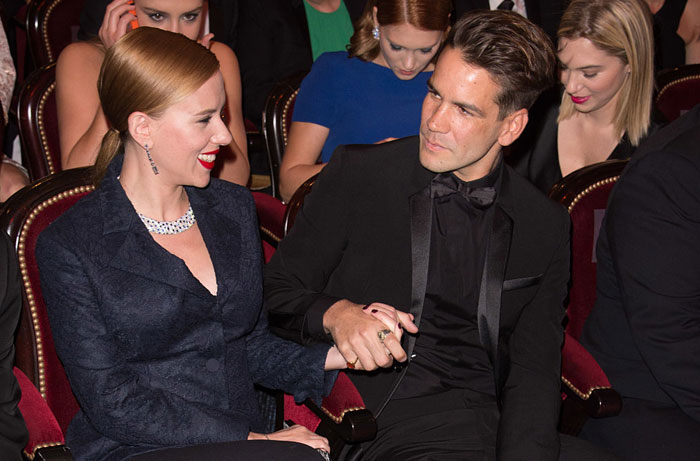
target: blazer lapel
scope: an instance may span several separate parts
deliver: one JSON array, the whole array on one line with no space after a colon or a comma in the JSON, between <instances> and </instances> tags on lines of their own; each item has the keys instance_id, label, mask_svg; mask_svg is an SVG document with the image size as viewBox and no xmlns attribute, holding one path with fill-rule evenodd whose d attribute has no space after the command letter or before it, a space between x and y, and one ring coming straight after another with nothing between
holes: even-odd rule
<instances>
[{"instance_id":1,"label":"blazer lapel","mask_svg":"<svg viewBox=\"0 0 700 461\"><path fill-rule=\"evenodd\" d=\"M187 290L200 296L210 296L209 292L192 276L184 261L170 253L155 242L142 223L117 178L121 171L123 158L119 156L112 161L104 178L96 191L99 195L102 217L104 225L103 231L105 238L105 262L108 266L160 283Z\"/></svg>"},{"instance_id":2,"label":"blazer lapel","mask_svg":"<svg viewBox=\"0 0 700 461\"><path fill-rule=\"evenodd\" d=\"M242 245L241 228L237 221L230 218L222 209L222 203L209 192L187 187L187 191L198 221L199 228L208 250L215 272L217 284L217 297L220 303L236 292L238 286L244 283L249 276L258 275L252 261L245 261L242 256L243 250ZM241 271L244 264L249 266L247 271ZM255 248L249 248L250 254L255 254ZM250 242L251 246L255 242Z\"/></svg>"}]
</instances>

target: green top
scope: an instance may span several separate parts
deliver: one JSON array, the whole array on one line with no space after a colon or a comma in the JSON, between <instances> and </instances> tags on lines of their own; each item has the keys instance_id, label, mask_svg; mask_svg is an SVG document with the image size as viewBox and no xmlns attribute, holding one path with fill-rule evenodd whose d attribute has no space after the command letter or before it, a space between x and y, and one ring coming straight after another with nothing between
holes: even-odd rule
<instances>
[{"instance_id":1,"label":"green top","mask_svg":"<svg viewBox=\"0 0 700 461\"><path fill-rule=\"evenodd\" d=\"M345 51L351 37L354 31L351 19L343 1L341 0L339 8L335 12L327 13L318 11L305 0L304 1L305 11L308 24L313 58L314 62L323 52L341 51Z\"/></svg>"}]
</instances>

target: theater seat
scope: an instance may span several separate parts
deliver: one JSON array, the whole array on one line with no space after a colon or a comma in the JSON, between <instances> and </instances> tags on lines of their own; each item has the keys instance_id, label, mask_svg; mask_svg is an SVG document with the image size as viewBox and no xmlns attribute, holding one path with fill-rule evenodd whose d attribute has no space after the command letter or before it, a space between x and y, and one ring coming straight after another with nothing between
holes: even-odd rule
<instances>
[{"instance_id":1,"label":"theater seat","mask_svg":"<svg viewBox=\"0 0 700 461\"><path fill-rule=\"evenodd\" d=\"M285 394L278 401L278 407L284 408L277 420L276 429L281 429L284 421L290 420L328 438L331 448L331 458L336 460L345 443L356 443L370 440L376 435L377 425L372 413L366 409L363 399L351 381L344 373L340 372L330 395L323 399L320 406L311 401L307 401L300 405L296 404L292 396ZM278 244L291 227L295 213L290 217L290 207L285 205L278 199L259 192L253 192L259 222L264 255L266 263L271 258ZM315 176L306 181L305 193L297 192L290 202L290 206L294 203L293 210L298 210L304 197L311 189Z\"/></svg>"},{"instance_id":2,"label":"theater seat","mask_svg":"<svg viewBox=\"0 0 700 461\"><path fill-rule=\"evenodd\" d=\"M76 40L79 27L80 16L85 0L32 0L28 5L26 23L28 42L35 68L44 66L56 61L61 51L68 45Z\"/></svg>"},{"instance_id":3,"label":"theater seat","mask_svg":"<svg viewBox=\"0 0 700 461\"><path fill-rule=\"evenodd\" d=\"M700 64L680 66L679 68L663 71L657 76L656 83L657 93L655 99L655 104L657 111L661 113L668 123L675 120L700 102Z\"/></svg>"},{"instance_id":4,"label":"theater seat","mask_svg":"<svg viewBox=\"0 0 700 461\"><path fill-rule=\"evenodd\" d=\"M23 416L29 433L29 440L24 449L24 454L27 459L62 461L67 461L73 459L69 449L65 445L64 435L53 413L42 396L34 385L21 370L15 367L13 371L21 389L22 395L19 405L19 409Z\"/></svg>"},{"instance_id":5,"label":"theater seat","mask_svg":"<svg viewBox=\"0 0 700 461\"><path fill-rule=\"evenodd\" d=\"M35 255L35 245L40 232L82 197L92 191L92 167L84 167L60 172L50 175L19 191L8 200L0 211L0 228L8 233L15 244L23 283L23 307L15 343L17 368L21 370L20 383L29 384L37 390L36 395L28 390L23 397L31 408L43 408L48 411L23 413L30 428L40 428L30 436L27 454L31 459L40 448L58 458L45 458L65 460L68 452L62 445L64 433L78 410L78 405L73 395L62 365L56 354L45 305L42 295ZM319 407L309 401L302 405L297 405L288 397L284 399L284 413L280 413L282 420L292 420L328 437L334 448L331 455L337 456L344 443L368 440L376 434L376 423L349 379L341 373L336 385ZM271 256L282 237L285 206L278 200L261 193L254 193L264 247L268 246L266 258ZM51 434L50 442L40 442L48 439L45 434Z\"/></svg>"},{"instance_id":6,"label":"theater seat","mask_svg":"<svg viewBox=\"0 0 700 461\"><path fill-rule=\"evenodd\" d=\"M268 95L262 117L263 135L268 156L269 167L271 172L272 195L279 198L279 170L284 152L288 141L288 135L292 120L292 116L295 100L305 73L302 73L288 78L278 83Z\"/></svg>"},{"instance_id":7,"label":"theater seat","mask_svg":"<svg viewBox=\"0 0 700 461\"><path fill-rule=\"evenodd\" d=\"M553 187L549 194L551 198L563 204L571 216L572 230L571 282L564 344L562 354L562 393L563 401L560 428L562 432L575 435L579 432L588 417L610 417L620 413L622 403L620 395L613 389L606 375L592 356L578 342L586 319L595 304L596 290L596 264L595 245L607 204L608 197L626 164L627 160L611 160L585 167L568 175Z\"/></svg>"},{"instance_id":8,"label":"theater seat","mask_svg":"<svg viewBox=\"0 0 700 461\"><path fill-rule=\"evenodd\" d=\"M16 366L36 389L55 419L59 430L64 433L79 407L73 395L62 365L56 354L40 285L35 255L35 245L40 232L77 201L92 190L90 169L82 168L58 173L44 178L14 194L5 204L0 213L0 226L14 241L20 268L23 292L23 303L20 323L15 342L16 356ZM52 418L40 413L23 413L29 428L38 427ZM42 434L30 434L30 444L26 449L30 460L45 443L37 443L43 439ZM59 456L67 456L61 448L51 450ZM28 391L23 396L23 400L33 395ZM35 409L43 406L34 404Z\"/></svg>"},{"instance_id":9,"label":"theater seat","mask_svg":"<svg viewBox=\"0 0 700 461\"><path fill-rule=\"evenodd\" d=\"M17 108L18 125L23 154L23 164L27 167L31 181L36 181L48 175L62 170L59 139L55 91L55 63L36 70L26 78L19 94Z\"/></svg>"}]
</instances>

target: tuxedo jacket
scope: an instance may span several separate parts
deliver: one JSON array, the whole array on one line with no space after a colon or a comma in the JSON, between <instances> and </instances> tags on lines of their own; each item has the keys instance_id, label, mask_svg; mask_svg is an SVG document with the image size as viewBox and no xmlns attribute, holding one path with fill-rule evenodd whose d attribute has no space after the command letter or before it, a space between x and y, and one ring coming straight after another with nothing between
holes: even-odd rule
<instances>
[{"instance_id":1,"label":"tuxedo jacket","mask_svg":"<svg viewBox=\"0 0 700 461\"><path fill-rule=\"evenodd\" d=\"M528 19L542 28L556 45L557 30L563 13L568 3L568 0L525 0L525 6ZM490 9L489 0L454 0L455 10L455 22L463 14L468 11L475 9Z\"/></svg>"},{"instance_id":2,"label":"tuxedo jacket","mask_svg":"<svg viewBox=\"0 0 700 461\"><path fill-rule=\"evenodd\" d=\"M296 218L294 227L265 269L265 296L271 324L278 333L302 342L329 340L322 327L322 315L336 300L345 299L361 304L382 301L400 310L413 313L420 324L428 271L432 209L428 186L435 174L422 167L418 157L418 136L374 146L340 146L324 169ZM498 443L499 459L556 459L559 447L557 432L560 398L560 349L563 338L562 320L564 315L563 300L567 291L569 255L569 217L562 207L548 199L508 167L504 165L488 246L478 308L479 334L488 353L495 352L501 408ZM390 397L391 390L410 365L390 370L350 373L367 406L376 414ZM405 334L404 346L410 354L416 339Z\"/></svg>"},{"instance_id":3,"label":"tuxedo jacket","mask_svg":"<svg viewBox=\"0 0 700 461\"><path fill-rule=\"evenodd\" d=\"M21 284L18 264L10 238L4 232L0 231L0 459L10 461L22 461L22 450L27 442L28 436L24 421L18 407L21 396L21 391L13 372L15 355L14 336L19 321L22 304Z\"/></svg>"},{"instance_id":4,"label":"tuxedo jacket","mask_svg":"<svg viewBox=\"0 0 700 461\"><path fill-rule=\"evenodd\" d=\"M328 345L306 349L271 334L262 311L262 254L254 204L250 194L245 188L214 179L206 189L185 188L214 267L218 289L214 297L191 273L183 261L157 244L141 222L118 180L122 158L119 154L112 163L99 187L74 205L40 234L37 246L37 260L55 346L80 407L67 432L67 442L77 460L117 460L156 448L238 440L245 440L250 430L261 431L258 404L252 383L293 392L299 400L324 394L332 376L323 372Z\"/></svg>"},{"instance_id":5,"label":"tuxedo jacket","mask_svg":"<svg viewBox=\"0 0 700 461\"><path fill-rule=\"evenodd\" d=\"M239 0L240 16L237 43L235 50L240 66L243 94L243 106L244 116L259 126L267 97L277 82L296 74L309 71L313 62L312 52L307 19L303 0ZM343 0L352 21L357 21L363 12L366 0Z\"/></svg>"},{"instance_id":6,"label":"tuxedo jacket","mask_svg":"<svg viewBox=\"0 0 700 461\"><path fill-rule=\"evenodd\" d=\"M596 303L584 327L581 341L594 356L622 396L646 401L651 407L670 406L681 410L696 422L700 422L700 316L700 186L700 104L642 144L626 168L611 195L597 245L597 294Z\"/></svg>"}]
</instances>

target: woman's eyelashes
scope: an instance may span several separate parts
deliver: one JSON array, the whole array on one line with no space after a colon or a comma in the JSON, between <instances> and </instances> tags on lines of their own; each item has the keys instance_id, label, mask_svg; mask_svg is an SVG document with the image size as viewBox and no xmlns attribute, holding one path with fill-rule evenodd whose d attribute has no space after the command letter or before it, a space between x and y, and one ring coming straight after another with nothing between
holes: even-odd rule
<instances>
[{"instance_id":1,"label":"woman's eyelashes","mask_svg":"<svg viewBox=\"0 0 700 461\"><path fill-rule=\"evenodd\" d=\"M148 14L150 20L156 23L164 21L167 17L166 13L155 11L157 12L152 12ZM199 16L200 12L190 12L182 15L181 18L186 22L194 22Z\"/></svg>"},{"instance_id":2,"label":"woman's eyelashes","mask_svg":"<svg viewBox=\"0 0 700 461\"><path fill-rule=\"evenodd\" d=\"M418 51L424 54L429 54L433 51L433 47L429 47L427 48L422 48L418 49ZM390 45L391 50L396 51L400 51L405 48L399 45L391 44Z\"/></svg>"}]
</instances>

